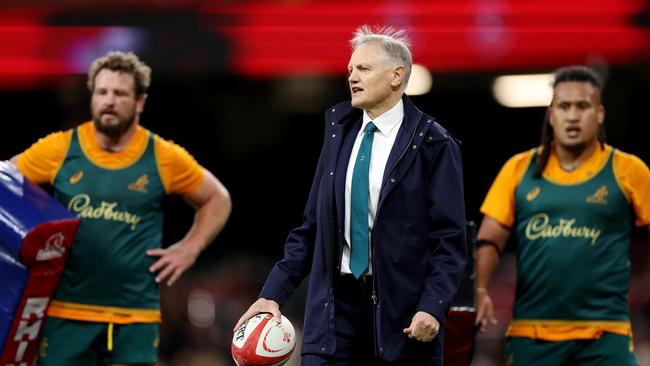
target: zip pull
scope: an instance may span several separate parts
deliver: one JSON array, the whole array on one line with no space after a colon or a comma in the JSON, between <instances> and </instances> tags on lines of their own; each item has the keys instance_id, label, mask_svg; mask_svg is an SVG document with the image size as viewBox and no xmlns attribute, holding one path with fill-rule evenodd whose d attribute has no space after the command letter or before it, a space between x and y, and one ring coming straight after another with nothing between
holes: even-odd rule
<instances>
[{"instance_id":1,"label":"zip pull","mask_svg":"<svg viewBox=\"0 0 650 366\"><path fill-rule=\"evenodd\" d=\"M373 289L371 297L372 300L374 305L377 305L377 298L375 290Z\"/></svg>"}]
</instances>

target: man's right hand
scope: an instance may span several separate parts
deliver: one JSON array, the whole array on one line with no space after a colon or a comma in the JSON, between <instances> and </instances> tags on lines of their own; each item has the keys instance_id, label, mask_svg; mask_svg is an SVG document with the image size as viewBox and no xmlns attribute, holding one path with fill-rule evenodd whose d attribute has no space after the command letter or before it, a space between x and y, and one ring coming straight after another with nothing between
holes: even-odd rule
<instances>
[{"instance_id":1,"label":"man's right hand","mask_svg":"<svg viewBox=\"0 0 650 366\"><path fill-rule=\"evenodd\" d=\"M477 312L476 316L475 325L480 326L480 331L484 332L488 323L497 324L497 321L494 315L494 310L492 301L485 288L476 288L476 296Z\"/></svg>"},{"instance_id":2,"label":"man's right hand","mask_svg":"<svg viewBox=\"0 0 650 366\"><path fill-rule=\"evenodd\" d=\"M246 312L241 316L233 330L233 332L237 331L241 326L245 322L249 319L257 314L262 313L271 313L275 321L279 323L281 322L281 314L279 309L279 305L274 300L270 300L262 298L259 298L256 302L252 304Z\"/></svg>"}]
</instances>

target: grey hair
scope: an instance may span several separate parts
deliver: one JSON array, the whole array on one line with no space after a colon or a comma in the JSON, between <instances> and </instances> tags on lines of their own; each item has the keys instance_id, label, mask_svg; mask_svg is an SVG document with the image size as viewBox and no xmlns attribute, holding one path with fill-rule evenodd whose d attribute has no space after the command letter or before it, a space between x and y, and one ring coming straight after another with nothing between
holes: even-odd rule
<instances>
[{"instance_id":1,"label":"grey hair","mask_svg":"<svg viewBox=\"0 0 650 366\"><path fill-rule=\"evenodd\" d=\"M405 80L403 84L403 90L408 84L412 68L412 54L410 48L411 44L405 30L397 30L389 26L376 26L374 31L369 25L364 24L355 31L353 37L350 41L351 46L353 51L363 44L372 43L378 43L382 46L385 53L392 61L399 65L404 66L405 70Z\"/></svg>"}]
</instances>

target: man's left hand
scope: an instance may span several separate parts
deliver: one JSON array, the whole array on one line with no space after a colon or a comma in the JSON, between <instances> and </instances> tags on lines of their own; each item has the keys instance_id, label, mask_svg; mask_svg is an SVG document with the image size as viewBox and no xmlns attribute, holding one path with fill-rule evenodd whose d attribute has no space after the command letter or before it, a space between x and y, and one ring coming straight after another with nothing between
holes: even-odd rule
<instances>
[{"instance_id":1,"label":"man's left hand","mask_svg":"<svg viewBox=\"0 0 650 366\"><path fill-rule=\"evenodd\" d=\"M413 317L412 321L409 327L404 329L403 332L409 336L407 337L423 342L431 342L439 333L440 324L436 318L430 314L419 310Z\"/></svg>"},{"instance_id":2,"label":"man's left hand","mask_svg":"<svg viewBox=\"0 0 650 366\"><path fill-rule=\"evenodd\" d=\"M164 249L160 248L147 250L146 255L153 257L158 257L157 261L148 269L152 274L159 271L155 279L156 283L160 283L166 281L166 285L169 286L173 285L178 278L191 266L192 266L198 256L198 252L196 254L191 250L189 245L182 245L180 242Z\"/></svg>"}]
</instances>

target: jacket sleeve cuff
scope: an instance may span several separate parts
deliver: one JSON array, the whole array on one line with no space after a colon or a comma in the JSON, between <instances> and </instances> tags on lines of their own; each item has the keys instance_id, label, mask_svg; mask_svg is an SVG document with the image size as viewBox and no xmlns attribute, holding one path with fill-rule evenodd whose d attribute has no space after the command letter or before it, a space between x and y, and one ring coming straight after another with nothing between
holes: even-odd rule
<instances>
[{"instance_id":1,"label":"jacket sleeve cuff","mask_svg":"<svg viewBox=\"0 0 650 366\"><path fill-rule=\"evenodd\" d=\"M436 318L441 325L445 323L450 305L447 301L440 299L435 299L433 300L425 301L421 301L418 307L417 311L423 311L430 314Z\"/></svg>"}]
</instances>

